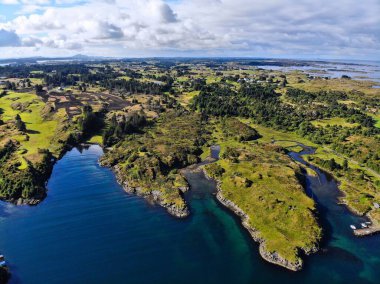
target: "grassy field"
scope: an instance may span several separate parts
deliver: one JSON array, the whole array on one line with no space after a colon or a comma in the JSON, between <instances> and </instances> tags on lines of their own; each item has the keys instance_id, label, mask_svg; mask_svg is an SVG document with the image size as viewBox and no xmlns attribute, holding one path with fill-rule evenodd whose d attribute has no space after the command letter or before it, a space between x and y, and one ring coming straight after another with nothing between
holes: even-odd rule
<instances>
[{"instance_id":1,"label":"grassy field","mask_svg":"<svg viewBox=\"0 0 380 284\"><path fill-rule=\"evenodd\" d=\"M179 98L180 103L184 106L188 106L191 102L192 99L199 94L199 91L193 91L189 92L185 92L181 93L180 97Z\"/></svg>"},{"instance_id":2,"label":"grassy field","mask_svg":"<svg viewBox=\"0 0 380 284\"><path fill-rule=\"evenodd\" d=\"M375 126L379 128L380 128L380 114L376 114L378 115L373 115L371 116L375 119L376 123Z\"/></svg>"},{"instance_id":3,"label":"grassy field","mask_svg":"<svg viewBox=\"0 0 380 284\"><path fill-rule=\"evenodd\" d=\"M308 156L314 156L325 160L334 159L342 164L345 158L347 158L349 166L355 169L359 169L363 171L370 176L374 175L364 167L360 165L361 164L351 157L345 157L341 154L337 153L328 147L324 145L319 145L312 142L302 137L295 133L287 132L283 132L269 128L253 123L252 120L246 119L239 119L242 121L255 128L259 133L262 137L257 141L264 143L268 143L274 141L276 145L279 145L290 150L295 151L294 146L296 146L298 142L308 146L314 147L316 150L315 154ZM370 141L366 143L373 146L370 147L373 149L377 147L376 142L369 138L365 138ZM357 143L363 143L364 139L360 138ZM345 143L357 142L354 140L348 141ZM365 149L358 152L365 153ZM357 147L361 147L359 144Z\"/></svg>"},{"instance_id":4,"label":"grassy field","mask_svg":"<svg viewBox=\"0 0 380 284\"><path fill-rule=\"evenodd\" d=\"M30 78L30 80L33 85L38 85L36 84L42 85L44 82L45 81L41 78Z\"/></svg>"},{"instance_id":5,"label":"grassy field","mask_svg":"<svg viewBox=\"0 0 380 284\"><path fill-rule=\"evenodd\" d=\"M346 158L348 163L349 171L347 172L340 171L332 172L334 176L340 183L339 187L345 194L344 200L350 207L353 210L360 214L371 212L371 216L377 216L372 219L380 223L380 216L376 215L372 209L374 199L380 201L379 187L374 184L380 184L379 174L363 166L353 158L344 156L334 151L326 146L314 144L294 133L285 133L271 129L252 123L248 120L241 120L248 123L256 129L262 137L258 141L263 143L267 143L273 140L292 140L288 141L276 141L276 144L293 151L297 151L297 148L294 148L297 143L291 141L295 141L311 146L316 147L316 153L304 157L308 159L313 163L313 160L318 159L326 161L333 159L341 166ZM355 147L361 155L366 154L366 148L363 148L363 145L374 143L370 148L375 150L378 146L375 141L371 142L373 139L369 137L365 138L357 138L353 137L345 143L359 143ZM339 124L347 127L347 123L343 120L337 118L330 120L318 121L319 125L323 127L328 124ZM320 164L315 164L327 170ZM362 177L364 173L365 178Z\"/></svg>"},{"instance_id":6,"label":"grassy field","mask_svg":"<svg viewBox=\"0 0 380 284\"><path fill-rule=\"evenodd\" d=\"M5 96L0 99L0 105L3 110L2 119L6 122L13 121L18 113L24 123L25 121L27 132L23 134L17 131L8 131L6 136L1 139L6 139L11 138L17 140L20 144L19 159L22 164L20 167L21 169L26 168L25 159L34 162L39 160L38 149L47 149L56 154L60 146L54 139L57 134L58 124L66 119L66 111L62 109L53 114L48 117L44 118L43 114L45 103L33 93L22 93L10 92Z\"/></svg>"},{"instance_id":7,"label":"grassy field","mask_svg":"<svg viewBox=\"0 0 380 284\"><path fill-rule=\"evenodd\" d=\"M260 232L260 237L265 240L267 251L276 252L289 261L294 262L299 259L298 248L310 249L314 247L321 237L321 231L313 214L315 207L314 201L306 195L296 175L301 172L299 166L290 159L286 154L279 152L277 145L251 142L240 142L232 138L226 137L218 125L214 125L215 131L214 138L221 147L221 159L215 164L207 165L206 169L211 176L221 181L221 188L223 196L238 205L249 217L249 224ZM221 168L223 173L219 174Z\"/></svg>"},{"instance_id":8,"label":"grassy field","mask_svg":"<svg viewBox=\"0 0 380 284\"><path fill-rule=\"evenodd\" d=\"M126 76L121 76L117 78L119 79L123 79L128 81L132 78L131 77L124 75Z\"/></svg>"},{"instance_id":9,"label":"grassy field","mask_svg":"<svg viewBox=\"0 0 380 284\"><path fill-rule=\"evenodd\" d=\"M239 119L243 122L249 125L258 131L262 137L257 141L264 143L269 143L276 140L276 144L285 147L293 146L297 144L297 142L301 143L305 145L315 147L319 147L319 145L313 143L307 139L302 137L294 132L284 132L280 131L270 128L262 126L258 124L254 123L254 121L250 119Z\"/></svg>"},{"instance_id":10,"label":"grassy field","mask_svg":"<svg viewBox=\"0 0 380 284\"><path fill-rule=\"evenodd\" d=\"M102 136L100 135L95 135L93 136L85 142L92 144L95 144L102 145L103 141L102 140Z\"/></svg>"},{"instance_id":11,"label":"grassy field","mask_svg":"<svg viewBox=\"0 0 380 284\"><path fill-rule=\"evenodd\" d=\"M35 204L43 199L46 194L45 182L49 176L53 163L52 156L58 158L64 149L72 130L68 124L65 109L61 109L55 110L53 105L47 105L37 96L33 93L9 92L0 98L1 118L4 122L0 127L0 147L3 154L0 166L0 199L6 200L14 202L21 198L23 202L30 204ZM16 124L15 119L16 115L19 115L26 128L25 130Z\"/></svg>"},{"instance_id":12,"label":"grassy field","mask_svg":"<svg viewBox=\"0 0 380 284\"><path fill-rule=\"evenodd\" d=\"M335 117L334 118L317 120L313 121L312 122L313 125L317 127L325 127L329 125L333 126L333 125L345 127L350 127L350 128L359 126L359 124L357 123L350 123L345 120L347 119Z\"/></svg>"},{"instance_id":13,"label":"grassy field","mask_svg":"<svg viewBox=\"0 0 380 284\"><path fill-rule=\"evenodd\" d=\"M298 73L292 72L287 77L289 82L289 86L302 89L306 91L313 91L330 90L351 92L352 91L359 90L365 94L371 96L375 96L379 95L379 90L372 88L373 83L369 81L350 80L344 79L331 79L327 80L321 79L310 80L306 79L306 75L302 73ZM303 84L298 82L298 77L304 80Z\"/></svg>"}]
</instances>

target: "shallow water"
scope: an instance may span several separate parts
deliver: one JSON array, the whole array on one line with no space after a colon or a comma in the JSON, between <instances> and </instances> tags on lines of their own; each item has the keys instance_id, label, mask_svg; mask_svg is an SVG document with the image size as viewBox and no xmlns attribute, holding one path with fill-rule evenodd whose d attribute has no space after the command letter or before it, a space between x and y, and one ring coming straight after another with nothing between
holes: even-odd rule
<instances>
[{"instance_id":1,"label":"shallow water","mask_svg":"<svg viewBox=\"0 0 380 284\"><path fill-rule=\"evenodd\" d=\"M263 261L259 255L257 246L241 226L238 219L218 203L214 197L215 183L206 179L202 173L187 173L192 189L186 196L191 209L191 216L183 220L172 217L162 208L148 204L144 199L125 193L117 183L113 174L109 169L100 167L97 162L103 151L97 145L81 152L75 149L69 152L56 164L48 184L49 191L46 200L36 207L18 207L4 203L0 203L0 250L6 257L13 275L11 283L198 283L272 283L277 280L283 283L376 283L380 277L380 236L357 239L352 234L348 224L360 221L343 207L335 204L336 184L322 173L319 179L312 177L308 178L308 187L320 204L321 221L328 234L328 238L320 253L306 258L306 268L297 274Z\"/></svg>"}]
</instances>

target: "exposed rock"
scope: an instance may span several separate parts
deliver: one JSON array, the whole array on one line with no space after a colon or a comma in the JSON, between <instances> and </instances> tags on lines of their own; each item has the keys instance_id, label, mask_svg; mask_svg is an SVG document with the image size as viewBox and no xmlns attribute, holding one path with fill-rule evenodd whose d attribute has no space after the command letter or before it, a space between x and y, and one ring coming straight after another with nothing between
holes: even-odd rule
<instances>
[{"instance_id":1,"label":"exposed rock","mask_svg":"<svg viewBox=\"0 0 380 284\"><path fill-rule=\"evenodd\" d=\"M259 243L259 252L263 259L269 262L286 268L293 271L298 271L302 269L303 263L302 259L299 258L299 260L295 262L288 261L288 260L282 257L276 252L271 252L266 249L265 239L264 239L259 236L260 232L254 228L249 224L249 218L247 214L242 210L233 202L224 197L221 190L221 182L217 180L217 192L216 197L221 203L232 211L241 218L243 227L247 229L254 241ZM309 254L318 251L318 246L308 250L306 249L301 249L306 253L304 254ZM208 174L206 170L203 168L205 175L208 179L212 179Z\"/></svg>"},{"instance_id":2,"label":"exposed rock","mask_svg":"<svg viewBox=\"0 0 380 284\"><path fill-rule=\"evenodd\" d=\"M21 198L21 197L17 199L10 198L12 199L1 199L4 201L12 203L18 206L25 205L31 205L31 206L39 204L42 200L43 199L29 198Z\"/></svg>"},{"instance_id":3,"label":"exposed rock","mask_svg":"<svg viewBox=\"0 0 380 284\"><path fill-rule=\"evenodd\" d=\"M120 171L118 166L114 166L113 169L115 173L118 182L123 188L127 193L135 194L137 195L153 201L155 203L165 208L169 214L179 218L184 218L189 216L190 212L186 204L181 208L177 206L173 203L166 203L168 202L161 197L161 192L157 190L153 190L149 192L143 191L141 187L133 187L129 185L128 181L123 181ZM182 192L186 192L189 188L188 186L184 186L177 189Z\"/></svg>"}]
</instances>

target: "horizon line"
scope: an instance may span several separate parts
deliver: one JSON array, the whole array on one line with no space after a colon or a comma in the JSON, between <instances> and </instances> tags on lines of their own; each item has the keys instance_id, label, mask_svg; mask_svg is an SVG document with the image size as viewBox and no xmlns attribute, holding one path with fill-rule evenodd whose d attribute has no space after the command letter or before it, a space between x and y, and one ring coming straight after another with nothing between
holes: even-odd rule
<instances>
[{"instance_id":1,"label":"horizon line","mask_svg":"<svg viewBox=\"0 0 380 284\"><path fill-rule=\"evenodd\" d=\"M380 62L380 60L370 59L346 58L323 58L313 57L307 58L285 57L276 57L254 56L198 56L161 56L133 56L129 57L117 56L107 56L93 55L78 54L70 56L34 56L16 57L12 57L4 58L0 57L0 61L15 60L40 59L38 58L55 59L73 59L77 58L84 57L92 58L102 60L112 60L135 59L256 59L269 60L273 59L278 60L287 60L310 61L333 61L331 60L340 61L346 60L355 61Z\"/></svg>"}]
</instances>

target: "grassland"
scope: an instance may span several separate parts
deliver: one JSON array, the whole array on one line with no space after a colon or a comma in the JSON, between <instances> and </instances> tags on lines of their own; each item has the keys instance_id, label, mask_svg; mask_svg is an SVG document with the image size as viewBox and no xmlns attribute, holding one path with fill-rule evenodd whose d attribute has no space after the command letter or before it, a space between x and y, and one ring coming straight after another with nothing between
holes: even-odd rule
<instances>
[{"instance_id":1,"label":"grassland","mask_svg":"<svg viewBox=\"0 0 380 284\"><path fill-rule=\"evenodd\" d=\"M10 92L0 97L0 104L2 112L1 117L4 125L0 125L0 145L1 159L0 172L0 198L16 202L36 204L43 198L45 194L44 182L50 172L52 164L52 158L58 158L66 145L66 141L70 138L71 131L68 126L66 113L64 109L54 110L53 106L43 102L41 98L32 93ZM18 114L25 126L25 131L16 127L15 118ZM21 196L22 201L18 200Z\"/></svg>"},{"instance_id":2,"label":"grassland","mask_svg":"<svg viewBox=\"0 0 380 284\"><path fill-rule=\"evenodd\" d=\"M350 128L359 126L359 124L357 123L351 123L347 122L347 120L343 118L335 117L336 118L324 119L312 121L312 123L314 126L321 127L325 127L331 125L337 126L348 127Z\"/></svg>"},{"instance_id":3,"label":"grassland","mask_svg":"<svg viewBox=\"0 0 380 284\"><path fill-rule=\"evenodd\" d=\"M184 106L188 106L191 102L191 101L195 96L199 94L199 91L192 91L190 92L185 92L181 93L181 94L179 98L180 103Z\"/></svg>"},{"instance_id":4,"label":"grassland","mask_svg":"<svg viewBox=\"0 0 380 284\"><path fill-rule=\"evenodd\" d=\"M92 144L96 144L101 145L103 144L103 140L101 139L103 139L101 135L94 135L90 137L86 142Z\"/></svg>"},{"instance_id":5,"label":"grassland","mask_svg":"<svg viewBox=\"0 0 380 284\"><path fill-rule=\"evenodd\" d=\"M293 132L285 132L277 130L260 125L256 123L251 119L239 119L244 123L245 123L258 131L261 137L258 140L259 142L264 143L269 143L274 142L279 145L285 148L297 145L298 142L308 146L315 147L320 147L320 146L301 136Z\"/></svg>"},{"instance_id":6,"label":"grassland","mask_svg":"<svg viewBox=\"0 0 380 284\"><path fill-rule=\"evenodd\" d=\"M21 133L14 130L11 132L3 133L3 139L13 138L21 144L20 150L23 152L20 156L33 162L37 157L38 160L38 149L48 149L53 153L58 155L61 147L56 138L58 126L59 123L63 123L67 118L64 109L61 109L54 113L48 113L44 114L46 106L42 100L34 94L30 93L22 93L10 92L5 96L0 99L0 103L3 110L2 119L6 122L13 121L17 113L25 123L27 129L25 133Z\"/></svg>"},{"instance_id":7,"label":"grassland","mask_svg":"<svg viewBox=\"0 0 380 284\"><path fill-rule=\"evenodd\" d=\"M376 121L376 122L375 126L379 128L380 128L380 114L376 115L372 115L373 117Z\"/></svg>"},{"instance_id":8,"label":"grassland","mask_svg":"<svg viewBox=\"0 0 380 284\"><path fill-rule=\"evenodd\" d=\"M210 176L220 181L220 191L224 198L234 203L247 215L250 227L257 231L257 237L262 240L262 245L270 255L276 255L283 260L278 263L292 269L297 269L302 262L299 255L299 250L303 250L308 253L315 251L321 236L321 230L314 215L315 211L315 202L306 195L299 179L301 172L300 167L295 163L282 151L280 147L272 144L251 142L241 142L223 131L222 125L217 122L214 126L214 139L221 147L221 158L217 163L206 166L206 170Z\"/></svg>"},{"instance_id":9,"label":"grassland","mask_svg":"<svg viewBox=\"0 0 380 284\"><path fill-rule=\"evenodd\" d=\"M337 91L344 91L346 92L359 91L369 96L375 96L380 92L372 87L373 83L369 81L352 80L342 79L331 79L327 80L320 78L321 79L308 80L304 73L294 72L287 75L289 86L296 88L302 89L306 91L319 91L324 90L328 91L332 90ZM298 79L303 79L304 82L300 83Z\"/></svg>"},{"instance_id":10,"label":"grassland","mask_svg":"<svg viewBox=\"0 0 380 284\"><path fill-rule=\"evenodd\" d=\"M298 143L314 147L316 150L314 154L306 155L305 158L311 163L331 173L339 182L339 189L345 194L342 198L342 202L346 203L351 210L360 215L370 215L372 219L375 223L380 223L380 216L373 206L374 202L380 203L380 174L362 165L352 158L338 153L325 145L319 145L311 142L295 133L278 131L255 124L246 119L241 120L256 128L261 136L257 141L263 143L275 142L275 144L292 151L297 151L297 147ZM326 165L332 160L342 166L346 159L348 166L347 170L338 169L332 170ZM360 154L365 154L365 148L361 149L360 145L354 146L354 148L358 150ZM373 149L380 147L378 143L373 141L370 147ZM364 140L369 138L361 138L357 141L363 145ZM338 118L335 120L341 122ZM351 142L354 143L356 139ZM344 143L351 143L349 141Z\"/></svg>"}]
</instances>

